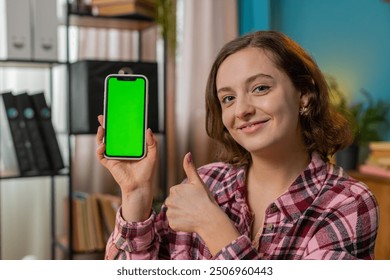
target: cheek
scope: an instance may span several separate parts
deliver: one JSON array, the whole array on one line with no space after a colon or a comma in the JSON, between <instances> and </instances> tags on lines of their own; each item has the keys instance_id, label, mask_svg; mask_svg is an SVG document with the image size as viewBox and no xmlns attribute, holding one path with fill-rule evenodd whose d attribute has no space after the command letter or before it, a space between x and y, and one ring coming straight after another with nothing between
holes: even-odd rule
<instances>
[{"instance_id":1,"label":"cheek","mask_svg":"<svg viewBox=\"0 0 390 280\"><path fill-rule=\"evenodd\" d=\"M278 119L279 125L283 126L286 130L295 130L296 128L299 124L299 115L296 108L291 106L287 106L279 112L278 113Z\"/></svg>"},{"instance_id":2,"label":"cheek","mask_svg":"<svg viewBox=\"0 0 390 280\"><path fill-rule=\"evenodd\" d=\"M263 111L273 116L273 118L279 122L283 121L283 122L292 120L290 119L292 118L296 118L298 114L297 113L298 108L297 107L295 100L290 99L286 98L282 99L283 98L269 98L263 102L261 107Z\"/></svg>"},{"instance_id":3,"label":"cheek","mask_svg":"<svg viewBox=\"0 0 390 280\"><path fill-rule=\"evenodd\" d=\"M222 117L222 122L226 129L227 127L228 131L232 125L233 124L231 115L229 111L230 110L223 110L222 112L221 119Z\"/></svg>"}]
</instances>

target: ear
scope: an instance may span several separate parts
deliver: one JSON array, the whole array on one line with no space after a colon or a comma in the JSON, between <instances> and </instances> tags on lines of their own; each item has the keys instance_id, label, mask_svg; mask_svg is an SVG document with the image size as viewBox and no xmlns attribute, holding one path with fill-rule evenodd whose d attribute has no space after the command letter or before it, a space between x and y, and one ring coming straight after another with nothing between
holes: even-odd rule
<instances>
[{"instance_id":1,"label":"ear","mask_svg":"<svg viewBox=\"0 0 390 280\"><path fill-rule=\"evenodd\" d=\"M308 92L301 92L300 99L300 107L307 107L309 105L310 97L310 93Z\"/></svg>"}]
</instances>

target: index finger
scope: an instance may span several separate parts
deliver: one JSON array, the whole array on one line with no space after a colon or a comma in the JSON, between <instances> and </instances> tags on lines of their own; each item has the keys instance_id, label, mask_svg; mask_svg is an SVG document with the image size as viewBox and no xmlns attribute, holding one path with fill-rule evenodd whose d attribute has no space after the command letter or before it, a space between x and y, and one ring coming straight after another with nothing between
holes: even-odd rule
<instances>
[{"instance_id":1,"label":"index finger","mask_svg":"<svg viewBox=\"0 0 390 280\"><path fill-rule=\"evenodd\" d=\"M97 131L96 138L96 142L98 146L103 143L104 131L103 127L101 126L99 126Z\"/></svg>"},{"instance_id":2,"label":"index finger","mask_svg":"<svg viewBox=\"0 0 390 280\"><path fill-rule=\"evenodd\" d=\"M98 115L98 121L101 126L103 126L103 121L104 119L103 115Z\"/></svg>"}]
</instances>

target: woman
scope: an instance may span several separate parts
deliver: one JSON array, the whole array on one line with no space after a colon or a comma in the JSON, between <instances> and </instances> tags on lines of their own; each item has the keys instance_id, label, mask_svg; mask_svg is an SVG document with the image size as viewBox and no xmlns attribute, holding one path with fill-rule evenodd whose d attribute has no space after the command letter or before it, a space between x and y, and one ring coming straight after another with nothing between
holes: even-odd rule
<instances>
[{"instance_id":1,"label":"woman","mask_svg":"<svg viewBox=\"0 0 390 280\"><path fill-rule=\"evenodd\" d=\"M372 259L378 224L378 207L375 199L365 185L348 176L342 169L329 163L328 157L351 142L351 134L346 120L331 109L326 81L313 59L296 43L281 33L270 31L260 31L236 39L224 46L219 53L211 69L206 90L206 128L209 136L220 144L219 161L197 169L194 167L190 153L185 156L183 166L188 179L172 188L158 216L151 210L152 200L151 178L157 158L157 148L156 141L151 131L147 132L148 153L146 158L138 162L108 160L104 158L103 129L99 127L97 135L98 147L97 156L100 161L112 174L120 186L122 193L122 206L117 215L115 229L108 241L105 259Z\"/></svg>"}]
</instances>

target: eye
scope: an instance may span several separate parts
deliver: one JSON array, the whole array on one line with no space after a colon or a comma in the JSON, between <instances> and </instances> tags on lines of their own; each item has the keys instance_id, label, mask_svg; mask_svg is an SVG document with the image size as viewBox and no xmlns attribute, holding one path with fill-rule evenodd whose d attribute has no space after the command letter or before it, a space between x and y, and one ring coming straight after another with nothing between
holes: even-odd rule
<instances>
[{"instance_id":1,"label":"eye","mask_svg":"<svg viewBox=\"0 0 390 280\"><path fill-rule=\"evenodd\" d=\"M222 104L227 104L233 101L234 100L234 96L228 95L223 97L222 97L220 101L221 101Z\"/></svg>"},{"instance_id":2,"label":"eye","mask_svg":"<svg viewBox=\"0 0 390 280\"><path fill-rule=\"evenodd\" d=\"M253 92L261 94L266 94L264 93L268 92L271 87L269 86L264 85L260 85L260 86L255 87L253 91Z\"/></svg>"}]
</instances>

